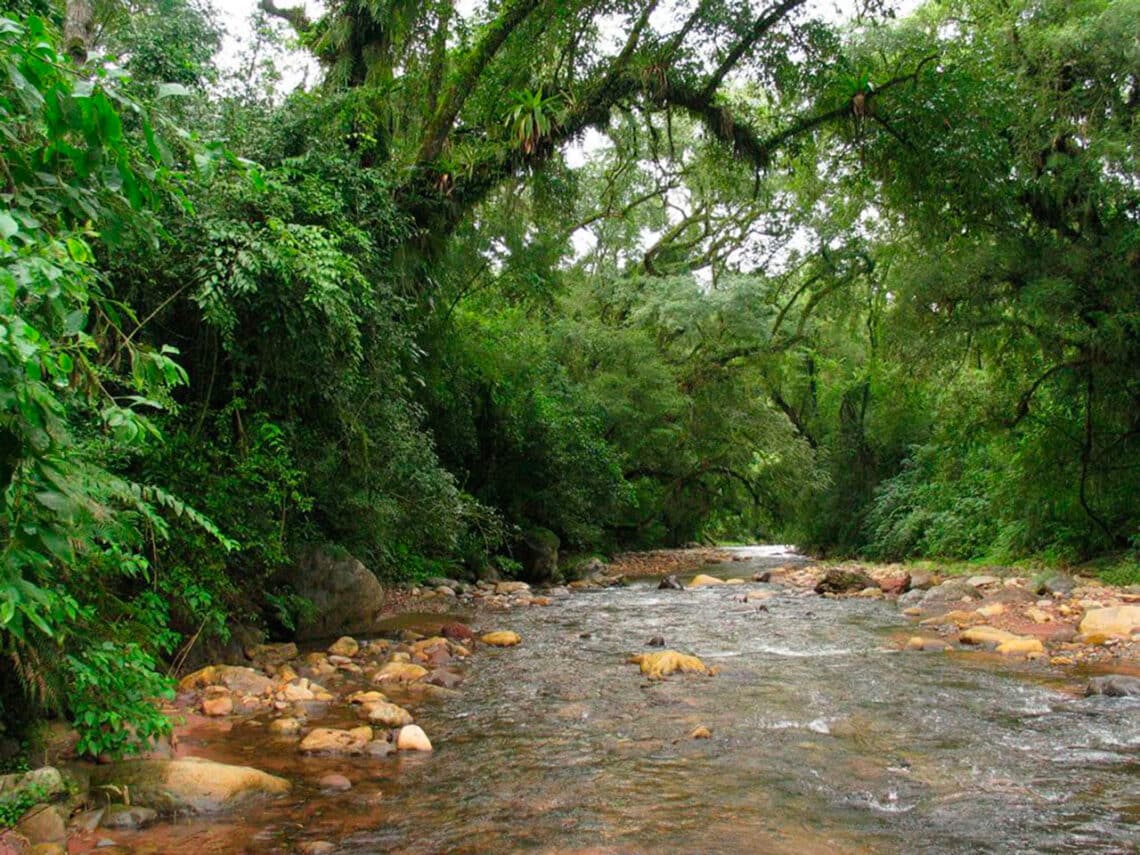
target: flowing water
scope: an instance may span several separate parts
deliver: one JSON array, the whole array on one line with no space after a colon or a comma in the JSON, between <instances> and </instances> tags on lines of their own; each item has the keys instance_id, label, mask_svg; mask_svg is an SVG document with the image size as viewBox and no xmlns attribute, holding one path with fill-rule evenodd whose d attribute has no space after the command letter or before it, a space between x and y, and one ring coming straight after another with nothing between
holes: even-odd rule
<instances>
[{"instance_id":1,"label":"flowing water","mask_svg":"<svg viewBox=\"0 0 1140 855\"><path fill-rule=\"evenodd\" d=\"M552 606L476 614L477 626L518 630L525 640L520 648L480 650L460 696L416 710L436 746L434 754L354 762L383 794L367 808L350 799L315 809L300 792L292 810L308 810L292 841L339 828L344 852L465 853L534 852L701 853L806 852L1137 852L1140 824L1140 703L1135 699L1080 698L1064 682L1030 665L1014 666L974 654L896 652L909 624L890 602L822 599L801 591L758 584L682 591L660 590L649 580L624 588L562 596ZM625 658L659 634L669 647L698 655L720 673L648 682ZM789 559L772 549L750 551L748 561L709 569L746 576ZM771 589L764 604L740 602L744 590ZM688 738L699 724L711 729L712 739ZM285 844L280 825L263 837ZM367 811L367 821L345 822L353 811Z\"/></svg>"},{"instance_id":2,"label":"flowing water","mask_svg":"<svg viewBox=\"0 0 1140 855\"><path fill-rule=\"evenodd\" d=\"M822 599L773 586L766 608L740 602L739 586L660 592L649 582L563 598L550 607L504 613L497 623L523 634L523 647L481 653L460 699L450 700L423 717L439 748L429 761L401 769L385 790L386 823L349 839L346 851L462 852L557 851L670 852L1134 852L1140 837L1140 703L1132 699L1078 698L1026 670L1020 672L971 654L896 653L892 637L907 624L891 603ZM721 669L717 677L676 677L650 684L624 659L655 635ZM755 550L748 562L714 568L745 575L788 559L783 553ZM686 738L698 724L713 731L709 741Z\"/></svg>"}]
</instances>

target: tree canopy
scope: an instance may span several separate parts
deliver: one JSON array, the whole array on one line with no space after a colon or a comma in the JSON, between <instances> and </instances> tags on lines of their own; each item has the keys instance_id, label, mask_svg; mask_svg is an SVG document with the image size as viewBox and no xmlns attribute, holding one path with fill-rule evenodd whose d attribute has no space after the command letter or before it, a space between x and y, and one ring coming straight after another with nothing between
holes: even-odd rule
<instances>
[{"instance_id":1,"label":"tree canopy","mask_svg":"<svg viewBox=\"0 0 1140 855\"><path fill-rule=\"evenodd\" d=\"M782 540L841 556L1073 561L1114 554L1133 574L1140 530L1140 182L1137 177L1140 5L1134 0L940 0L897 19L887 2L865 2L841 20L805 0L592 0L405 3L400 0L332 0L320 15L262 0L235 73L215 62L223 37L213 10L195 0L21 0L0 15L0 529L3 533L0 698L6 718L55 711L78 725L86 752L126 751L167 725L151 703L194 647L250 622L285 638L307 607L288 581L300 554L313 543L348 549L385 580L519 571L529 533L548 529L568 552L585 554L713 539ZM316 58L321 78L288 91L272 58L287 45Z\"/></svg>"}]
</instances>

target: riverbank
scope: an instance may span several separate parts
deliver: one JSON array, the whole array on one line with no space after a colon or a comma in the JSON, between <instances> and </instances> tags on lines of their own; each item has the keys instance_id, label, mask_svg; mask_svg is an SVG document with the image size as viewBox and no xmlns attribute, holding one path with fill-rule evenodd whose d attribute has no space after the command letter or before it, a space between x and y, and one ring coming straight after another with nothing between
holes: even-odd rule
<instances>
[{"instance_id":1,"label":"riverbank","mask_svg":"<svg viewBox=\"0 0 1140 855\"><path fill-rule=\"evenodd\" d=\"M1022 576L939 577L895 565L817 565L798 556L762 564L729 550L678 579L686 590L660 590L644 580L625 590L619 571L638 565L665 576L694 556L658 554L601 569L575 586L535 590L520 582L438 585L407 592L402 609L371 634L313 646L257 645L241 664L220 663L186 676L168 713L179 722L173 739L147 758L150 772L183 762L175 789L167 773L159 799L140 764L69 764L75 790L46 806L61 820L49 829L63 838L37 841L61 851L147 852L333 852L363 834L378 851L421 851L407 841L450 839L420 822L456 823L462 786L447 797L432 782L478 772L476 788L499 788L512 740L524 735L529 718L562 723L542 728L533 761L575 765L575 754L558 754L567 734L583 726L581 750L649 757L677 751L696 733L720 752L731 747L751 708L739 695L756 683L744 667L801 663L805 668L894 650L917 673L942 670L940 653L997 674L1007 669L1079 697L1096 675L1136 676L1136 624L1120 635L1103 632L1102 611L1140 609L1138 592L1057 575L1040 594L1037 580ZM659 636L668 647L700 655L717 674L645 681L625 660L649 652ZM860 715L830 714L819 700L805 722L774 716L812 734L838 739L853 726L878 728ZM851 617L883 623L883 636L847 641L838 632ZM489 814L481 833L486 844L519 831L500 810ZM787 694L809 676L774 671ZM578 808L567 814L578 834L590 836ZM402 828L402 841L384 843L383 828ZM542 798L522 810L536 823ZM129 809L101 807L107 801L130 801ZM972 704L968 689L957 688L961 704ZM191 758L225 765L209 767L194 766Z\"/></svg>"}]
</instances>

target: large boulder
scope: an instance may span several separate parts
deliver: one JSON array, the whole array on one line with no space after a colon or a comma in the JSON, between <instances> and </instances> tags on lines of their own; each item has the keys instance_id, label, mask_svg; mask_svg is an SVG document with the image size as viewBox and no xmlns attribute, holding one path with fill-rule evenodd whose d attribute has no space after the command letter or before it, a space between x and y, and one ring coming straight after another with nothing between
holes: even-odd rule
<instances>
[{"instance_id":1,"label":"large boulder","mask_svg":"<svg viewBox=\"0 0 1140 855\"><path fill-rule=\"evenodd\" d=\"M373 573L358 560L348 555L336 556L325 549L310 549L290 572L288 580L296 593L310 602L314 608L298 623L297 638L302 639L329 638L343 635L366 634L373 630L386 608L386 593Z\"/></svg>"},{"instance_id":2,"label":"large boulder","mask_svg":"<svg viewBox=\"0 0 1140 855\"><path fill-rule=\"evenodd\" d=\"M153 808L161 814L212 814L230 811L258 798L285 794L291 789L288 781L251 767L230 765L197 758L185 758L174 760L132 760L96 767L91 773L91 787L93 792L102 787L110 791L129 792L132 804Z\"/></svg>"},{"instance_id":3,"label":"large boulder","mask_svg":"<svg viewBox=\"0 0 1140 855\"><path fill-rule=\"evenodd\" d=\"M34 790L38 792L40 798L49 800L67 792L67 785L59 770L51 766L45 766L28 772L0 775L0 799L7 801L23 796Z\"/></svg>"},{"instance_id":4,"label":"large boulder","mask_svg":"<svg viewBox=\"0 0 1140 855\"><path fill-rule=\"evenodd\" d=\"M182 678L178 685L179 691L191 691L216 686L221 686L240 695L264 696L270 694L275 686L273 680L251 668L238 666L215 665L202 668Z\"/></svg>"},{"instance_id":5,"label":"large boulder","mask_svg":"<svg viewBox=\"0 0 1140 855\"><path fill-rule=\"evenodd\" d=\"M1082 639L1095 641L1111 638L1130 638L1133 633L1140 632L1140 605L1123 605L1119 606L1093 609L1086 612L1079 626L1079 632Z\"/></svg>"},{"instance_id":6,"label":"large boulder","mask_svg":"<svg viewBox=\"0 0 1140 855\"><path fill-rule=\"evenodd\" d=\"M558 574L558 553L560 541L556 533L544 528L532 528L524 533L518 549L518 556L522 566L521 578L529 582L539 584L554 581Z\"/></svg>"},{"instance_id":7,"label":"large boulder","mask_svg":"<svg viewBox=\"0 0 1140 855\"><path fill-rule=\"evenodd\" d=\"M825 576L815 587L815 592L819 594L832 594L855 593L860 592L869 588L876 589L880 586L864 571L856 569L833 568L828 570Z\"/></svg>"}]
</instances>

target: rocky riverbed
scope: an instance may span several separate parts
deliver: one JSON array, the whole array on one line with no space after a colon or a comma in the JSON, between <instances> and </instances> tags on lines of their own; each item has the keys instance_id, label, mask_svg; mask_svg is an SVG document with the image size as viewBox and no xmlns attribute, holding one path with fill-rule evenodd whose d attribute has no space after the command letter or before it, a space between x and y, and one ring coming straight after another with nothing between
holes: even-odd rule
<instances>
[{"instance_id":1,"label":"rocky riverbed","mask_svg":"<svg viewBox=\"0 0 1140 855\"><path fill-rule=\"evenodd\" d=\"M804 675L779 670L741 682L743 652L710 649L709 622L724 622L719 635L773 639L767 659L784 656L807 662L836 655L834 623L884 614L881 644L863 632L843 655L882 655L971 657L994 674L1008 668L1072 698L1099 692L1108 703L1129 704L1140 690L1140 593L1057 574L1034 578L1001 572L944 578L896 566L816 565L800 558L731 551L656 553L595 570L587 579L537 592L521 582L467 584L447 579L407 592L403 613L389 617L372 632L300 648L292 643L251 645L240 663L217 663L184 676L169 713L177 723L174 738L137 760L97 765L68 762L0 782L3 791L37 786L44 798L15 829L0 837L0 852L233 852L436 851L453 848L439 806L449 804L429 781L452 780L456 765L487 771L475 751L502 765L501 744L482 741L480 719L504 741L496 698L511 706L515 732L528 726L517 718L521 696L537 721L565 721L588 742L568 754L554 731L537 748L567 768L601 745L606 756L699 759L678 746L688 742L723 746L728 714L743 722L751 713L739 696L754 679L802 680ZM501 804L479 833L482 846L520 846L510 804ZM667 838L650 835L611 851L656 851L689 841L680 827ZM574 632L611 607L631 576L649 576L620 597L619 620ZM852 725L820 716L792 726L833 738ZM589 821L571 810L561 821L577 842L593 840ZM639 700L648 690L689 712L675 717ZM452 802L496 786L492 777L457 786ZM843 749L836 757L875 777L887 774ZM712 851L748 851L745 822L735 847L730 833ZM436 808L411 821L418 785ZM781 828L796 852L822 846L824 841L799 837ZM641 827L641 815L631 809L613 815L614 826ZM635 732L624 737L592 731L592 719ZM832 836L837 849L857 851L867 842ZM605 669L608 689L593 689L599 667ZM548 851L558 850L558 831L541 841ZM464 710L470 680L477 700ZM518 809L541 812L541 798ZM701 635L682 625L690 613ZM620 648L600 639L625 638ZM703 705L720 692L725 702ZM670 730L663 742L652 728Z\"/></svg>"}]
</instances>

